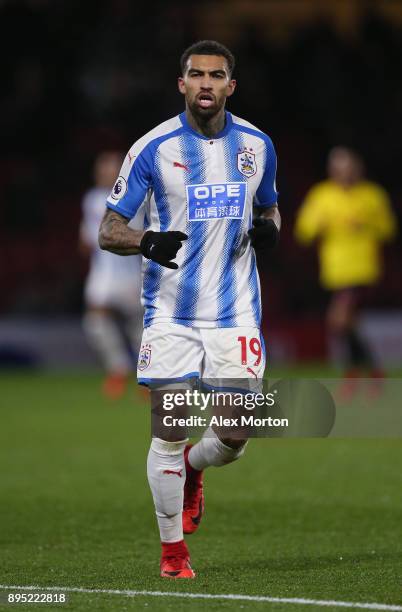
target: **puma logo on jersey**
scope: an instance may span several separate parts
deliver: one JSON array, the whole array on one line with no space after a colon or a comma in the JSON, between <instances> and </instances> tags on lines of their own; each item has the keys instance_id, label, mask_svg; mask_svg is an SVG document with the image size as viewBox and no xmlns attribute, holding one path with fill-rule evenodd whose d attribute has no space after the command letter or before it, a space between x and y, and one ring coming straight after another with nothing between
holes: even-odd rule
<instances>
[{"instance_id":1,"label":"puma logo on jersey","mask_svg":"<svg viewBox=\"0 0 402 612\"><path fill-rule=\"evenodd\" d=\"M131 155L130 150L128 153L129 162L131 165L131 163L136 157L136 155Z\"/></svg>"},{"instance_id":2,"label":"puma logo on jersey","mask_svg":"<svg viewBox=\"0 0 402 612\"><path fill-rule=\"evenodd\" d=\"M179 476L181 479L182 475L182 469L181 469L177 471L167 469L162 472L165 474L175 474Z\"/></svg>"},{"instance_id":3,"label":"puma logo on jersey","mask_svg":"<svg viewBox=\"0 0 402 612\"><path fill-rule=\"evenodd\" d=\"M187 171L189 170L188 166L180 163L181 162L174 161L173 164L174 168L175 167L181 168Z\"/></svg>"}]
</instances>

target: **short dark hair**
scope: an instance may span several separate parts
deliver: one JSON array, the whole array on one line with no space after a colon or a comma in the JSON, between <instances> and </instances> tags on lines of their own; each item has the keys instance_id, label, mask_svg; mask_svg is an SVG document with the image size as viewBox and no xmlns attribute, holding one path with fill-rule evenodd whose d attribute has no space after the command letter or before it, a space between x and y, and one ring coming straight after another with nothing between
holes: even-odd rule
<instances>
[{"instance_id":1,"label":"short dark hair","mask_svg":"<svg viewBox=\"0 0 402 612\"><path fill-rule=\"evenodd\" d=\"M186 65L188 60L191 55L210 55L223 56L227 62L230 75L232 75L235 65L235 60L234 56L228 48L219 42L211 40L202 40L193 44L184 51L181 57L180 62L182 73L183 75L185 73Z\"/></svg>"}]
</instances>

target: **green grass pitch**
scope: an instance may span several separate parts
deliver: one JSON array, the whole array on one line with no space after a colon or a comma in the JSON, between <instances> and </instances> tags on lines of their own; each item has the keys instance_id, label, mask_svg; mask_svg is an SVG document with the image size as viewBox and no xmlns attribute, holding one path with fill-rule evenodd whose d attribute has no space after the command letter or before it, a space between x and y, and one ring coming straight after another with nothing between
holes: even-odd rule
<instances>
[{"instance_id":1,"label":"green grass pitch","mask_svg":"<svg viewBox=\"0 0 402 612\"><path fill-rule=\"evenodd\" d=\"M147 404L133 385L125 399L114 403L104 400L99 391L100 377L95 374L1 374L0 378L0 497L0 583L4 585L28 585L209 593L225 593L395 604L402 604L402 440L252 440L242 460L224 468L210 468L206 475L206 513L200 530L187 538L197 576L194 581L167 581L159 578L159 543L145 466L150 437ZM141 596L130 598L121 595L72 593L66 609L87 611L98 610L263 610L277 611L322 610L321 606L278 603L187 599ZM47 610L64 608L46 605Z\"/></svg>"}]
</instances>

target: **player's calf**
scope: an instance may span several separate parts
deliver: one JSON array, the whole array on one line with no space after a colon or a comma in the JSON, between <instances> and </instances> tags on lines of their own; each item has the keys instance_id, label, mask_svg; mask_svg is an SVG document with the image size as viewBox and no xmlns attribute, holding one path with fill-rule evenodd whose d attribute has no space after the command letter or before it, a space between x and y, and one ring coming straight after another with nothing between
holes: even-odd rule
<instances>
[{"instance_id":1,"label":"player's calf","mask_svg":"<svg viewBox=\"0 0 402 612\"><path fill-rule=\"evenodd\" d=\"M156 515L162 543L182 541L183 537L181 513L183 504L183 491L185 479L185 467L183 453L186 441L169 442L153 437L148 455L147 468L147 475L154 502Z\"/></svg>"}]
</instances>

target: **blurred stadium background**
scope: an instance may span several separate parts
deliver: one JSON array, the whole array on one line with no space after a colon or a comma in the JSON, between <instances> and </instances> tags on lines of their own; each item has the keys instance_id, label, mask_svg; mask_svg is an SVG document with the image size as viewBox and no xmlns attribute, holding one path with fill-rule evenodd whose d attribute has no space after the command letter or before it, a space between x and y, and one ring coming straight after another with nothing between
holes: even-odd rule
<instances>
[{"instance_id":1,"label":"blurred stadium background","mask_svg":"<svg viewBox=\"0 0 402 612\"><path fill-rule=\"evenodd\" d=\"M284 225L280 247L260 272L263 278L265 332L273 363L325 360L327 355L323 319L327 295L319 288L315 250L297 247L293 237L294 215L309 187L324 176L326 155L332 145L345 144L359 149L366 161L369 177L387 188L400 221L402 208L402 184L400 178L402 131L402 5L401 1L319 0L180 2L137 4L128 0L78 1L70 0L4 0L0 2L0 37L2 70L0 192L1 216L0 366L39 364L50 367L94 365L94 356L85 343L80 322L85 264L77 250L81 197L92 181L92 165L97 153L110 148L126 151L132 142L159 122L181 111L183 101L175 86L180 53L191 41L207 37L227 43L237 57L238 90L228 106L232 112L245 117L271 135L279 154L278 184ZM401 237L385 249L385 274L364 324L390 367L402 363L402 284L400 280Z\"/></svg>"},{"instance_id":2,"label":"blurred stadium background","mask_svg":"<svg viewBox=\"0 0 402 612\"><path fill-rule=\"evenodd\" d=\"M133 390L112 406L100 393L101 373L85 339L81 323L86 266L77 249L82 196L92 183L92 166L97 153L106 149L126 150L135 140L158 123L182 111L183 101L175 86L181 51L196 39L215 38L228 45L237 56L238 89L228 108L270 134L278 150L280 203L284 226L280 246L260 271L263 285L264 329L272 363L286 372L322 374L328 357L323 320L327 297L319 286L315 249L301 249L293 238L294 217L309 187L324 177L328 148L338 144L353 146L365 157L369 177L387 188L402 228L402 188L400 164L402 147L402 3L398 0L221 0L199 2L184 0L137 2L125 0L0 0L1 91L0 112L0 408L0 453L2 497L0 512L1 584L161 590L158 574L159 543L144 469L149 442L149 415L145 398ZM200 535L190 543L198 579L192 584L163 584L164 590L261 595L401 604L402 515L400 439L253 440L240 463L207 473L207 510ZM385 248L385 273L363 322L391 372L402 366L402 328L401 237ZM149 605L152 610L189 610L189 601L171 598L122 599L115 595L71 593L73 610L127 610ZM193 599L190 609L238 609L237 603ZM286 610L282 605L258 603L259 609ZM253 611L257 603L244 601L242 608Z\"/></svg>"}]
</instances>

